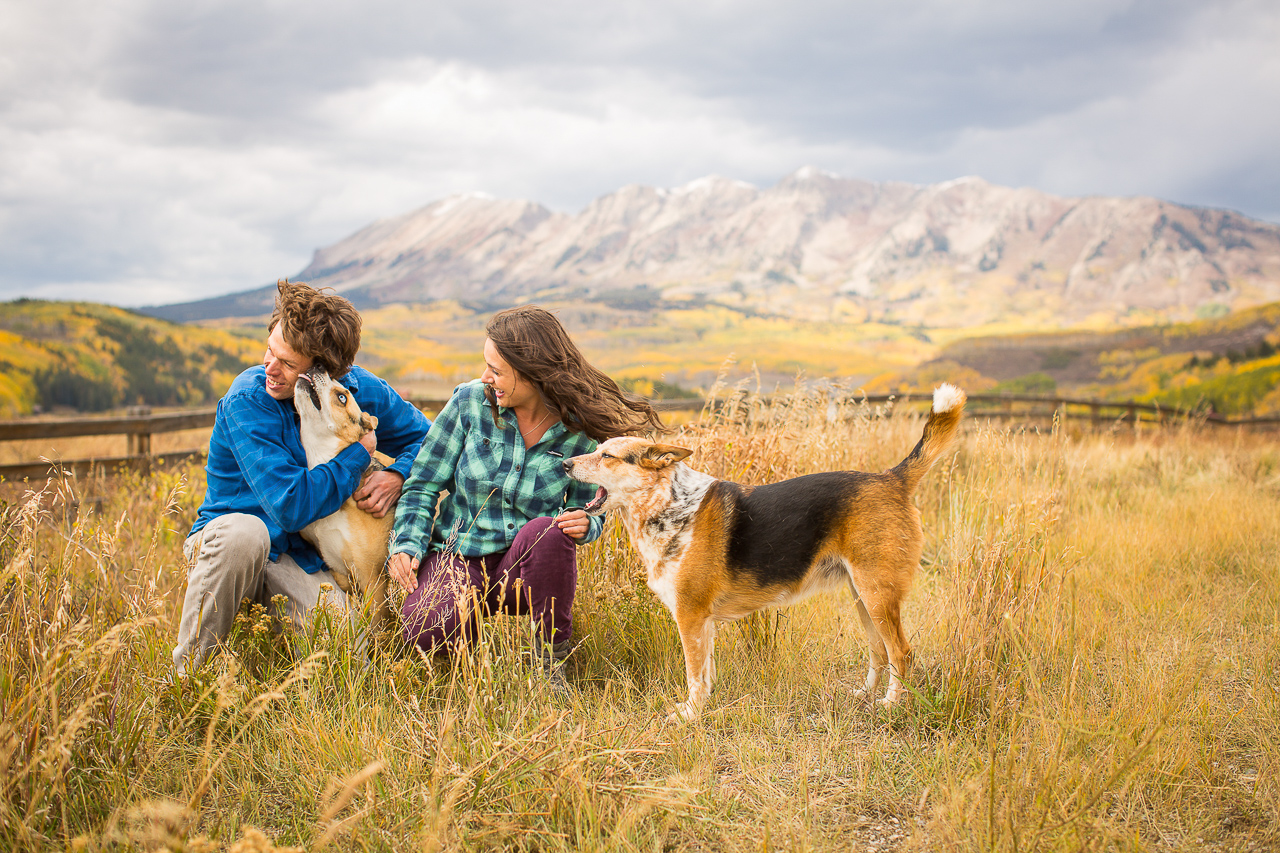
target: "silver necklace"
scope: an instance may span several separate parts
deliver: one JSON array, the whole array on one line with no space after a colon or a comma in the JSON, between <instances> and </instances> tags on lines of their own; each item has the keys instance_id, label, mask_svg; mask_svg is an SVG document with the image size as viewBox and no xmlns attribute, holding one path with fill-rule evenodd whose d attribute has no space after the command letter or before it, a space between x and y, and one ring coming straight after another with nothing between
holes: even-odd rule
<instances>
[{"instance_id":1,"label":"silver necklace","mask_svg":"<svg viewBox=\"0 0 1280 853\"><path fill-rule=\"evenodd\" d=\"M548 419L551 415L549 408L543 418L527 430L523 429L519 430L523 438L527 438L528 434L532 433ZM518 430L519 426L517 422Z\"/></svg>"}]
</instances>

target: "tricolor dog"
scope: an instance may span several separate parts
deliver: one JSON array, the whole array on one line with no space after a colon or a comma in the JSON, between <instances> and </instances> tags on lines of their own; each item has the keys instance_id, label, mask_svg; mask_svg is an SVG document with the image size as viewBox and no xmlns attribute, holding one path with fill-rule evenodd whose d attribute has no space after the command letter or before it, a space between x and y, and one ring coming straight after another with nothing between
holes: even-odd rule
<instances>
[{"instance_id":1,"label":"tricolor dog","mask_svg":"<svg viewBox=\"0 0 1280 853\"><path fill-rule=\"evenodd\" d=\"M300 534L318 550L341 590L351 595L362 594L371 615L371 628L377 632L391 615L387 590L388 578L385 568L394 513L377 518L361 509L353 498L348 498L337 511L308 525ZM327 462L377 426L377 418L361 411L348 389L332 379L322 367L317 366L298 377L293 400L300 417L300 439L306 454L308 469ZM394 460L376 451L365 476L390 464Z\"/></svg>"},{"instance_id":2,"label":"tricolor dog","mask_svg":"<svg viewBox=\"0 0 1280 853\"><path fill-rule=\"evenodd\" d=\"M883 704L891 705L901 700L912 654L901 624L901 608L921 558L923 533L913 495L920 480L956 438L966 398L961 390L946 383L936 390L920 442L900 464L882 473L844 472L820 473L755 487L715 479L682 463L691 450L632 437L610 438L592 453L563 462L572 478L601 486L586 510L593 516L616 509L647 569L647 584L675 618L684 651L689 695L671 716L693 720L708 697L714 678L713 646L716 622L735 620L762 608L787 605L823 590L850 588L870 646L870 666L860 697L873 698L887 666L889 677Z\"/></svg>"}]
</instances>

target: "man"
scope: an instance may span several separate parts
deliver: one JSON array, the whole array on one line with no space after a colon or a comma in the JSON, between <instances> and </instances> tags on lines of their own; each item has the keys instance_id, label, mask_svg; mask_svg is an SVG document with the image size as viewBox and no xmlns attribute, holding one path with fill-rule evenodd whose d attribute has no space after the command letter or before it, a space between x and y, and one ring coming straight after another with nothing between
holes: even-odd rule
<instances>
[{"instance_id":1,"label":"man","mask_svg":"<svg viewBox=\"0 0 1280 853\"><path fill-rule=\"evenodd\" d=\"M297 533L311 522L333 513L352 495L361 508L380 518L392 510L431 422L378 377L352 364L360 345L361 316L347 300L286 279L278 283L279 294L270 324L263 364L240 373L219 403L207 462L207 494L183 550L191 567L173 660L179 675L195 670L229 633L244 597L269 605L275 595L285 596L289 618L297 627L305 624L322 599L345 612L346 596L335 586L318 553ZM362 410L378 417L377 435L370 433L329 462L309 470L299 436L299 420L292 400L297 377L318 363L350 390ZM379 446L396 462L359 485L374 450Z\"/></svg>"}]
</instances>

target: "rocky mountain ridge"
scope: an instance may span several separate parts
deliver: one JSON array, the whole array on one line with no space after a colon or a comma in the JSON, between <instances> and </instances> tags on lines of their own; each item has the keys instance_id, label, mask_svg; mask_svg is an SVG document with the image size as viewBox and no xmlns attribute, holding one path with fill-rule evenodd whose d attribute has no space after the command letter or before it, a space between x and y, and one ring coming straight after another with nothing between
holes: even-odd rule
<instances>
[{"instance_id":1,"label":"rocky mountain ridge","mask_svg":"<svg viewBox=\"0 0 1280 853\"><path fill-rule=\"evenodd\" d=\"M1229 211L1189 207L1150 198L1060 197L1032 189L999 187L973 177L925 186L844 179L806 166L767 190L713 175L671 190L631 185L598 199L576 215L554 212L534 202L465 195L440 200L413 212L374 223L316 254L310 264L293 278L341 291L361 307L452 299L497 306L529 300L627 299L651 305L706 299L745 311L815 320L878 321L930 327L954 327L1016 322L1035 326L1120 325L1218 315L1280 298L1280 227ZM227 297L148 311L178 321L269 312L274 286Z\"/></svg>"}]
</instances>

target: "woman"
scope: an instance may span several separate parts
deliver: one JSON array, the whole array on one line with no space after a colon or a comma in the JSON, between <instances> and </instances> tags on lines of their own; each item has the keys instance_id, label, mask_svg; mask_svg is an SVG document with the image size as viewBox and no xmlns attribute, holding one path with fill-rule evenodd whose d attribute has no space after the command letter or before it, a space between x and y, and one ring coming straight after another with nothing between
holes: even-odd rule
<instances>
[{"instance_id":1,"label":"woman","mask_svg":"<svg viewBox=\"0 0 1280 853\"><path fill-rule=\"evenodd\" d=\"M570 480L561 466L564 459L593 451L598 442L614 436L663 429L650 405L626 399L612 380L587 362L557 319L542 308L526 306L498 312L487 325L482 379L459 386L428 432L399 500L389 572L409 594L403 608L406 639L427 651L473 640L481 612L528 613L537 627L541 667L557 688L565 686L558 666L571 648L572 604L577 581L575 546L593 541L601 534L603 518L589 517L581 508L595 495L595 487Z\"/></svg>"}]
</instances>

